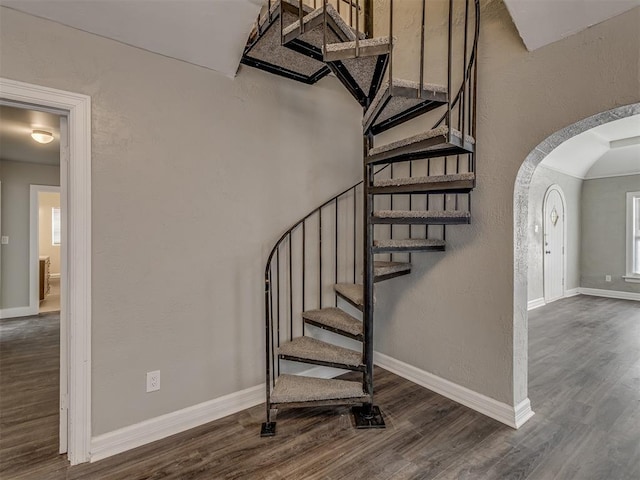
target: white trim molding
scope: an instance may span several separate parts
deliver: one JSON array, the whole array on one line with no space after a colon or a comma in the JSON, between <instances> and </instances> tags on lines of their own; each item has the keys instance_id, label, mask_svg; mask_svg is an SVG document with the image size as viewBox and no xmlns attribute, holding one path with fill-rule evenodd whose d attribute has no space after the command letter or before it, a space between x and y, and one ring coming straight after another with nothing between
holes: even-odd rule
<instances>
[{"instance_id":1,"label":"white trim molding","mask_svg":"<svg viewBox=\"0 0 640 480\"><path fill-rule=\"evenodd\" d=\"M631 300L640 301L640 293L629 292L608 290L602 289L584 288L580 288L580 293L586 295L610 298L614 299Z\"/></svg>"},{"instance_id":2,"label":"white trim molding","mask_svg":"<svg viewBox=\"0 0 640 480\"><path fill-rule=\"evenodd\" d=\"M546 303L543 297L538 298L533 300L529 300L527 306L527 310L532 310L543 306L547 304Z\"/></svg>"},{"instance_id":3,"label":"white trim molding","mask_svg":"<svg viewBox=\"0 0 640 480\"><path fill-rule=\"evenodd\" d=\"M565 292L564 297L566 298L576 296L580 294L580 289L578 288L573 288L571 289L565 290Z\"/></svg>"},{"instance_id":4,"label":"white trim molding","mask_svg":"<svg viewBox=\"0 0 640 480\"><path fill-rule=\"evenodd\" d=\"M31 306L25 306L23 307L16 307L10 308L0 309L0 319L7 319L27 316L38 315L38 310L37 305L35 309Z\"/></svg>"},{"instance_id":5,"label":"white trim molding","mask_svg":"<svg viewBox=\"0 0 640 480\"><path fill-rule=\"evenodd\" d=\"M68 458L72 465L88 461L91 441L91 100L89 96L26 83L0 77L0 103L21 108L50 111L68 118L68 160L61 154L61 172L67 172L60 182L67 182L66 196L69 212L67 226L68 264L67 268L68 286L65 298L61 298L62 311L61 318L61 346L68 350L68 372L60 372L60 387L68 391ZM68 319L68 329L62 328Z\"/></svg>"},{"instance_id":6,"label":"white trim molding","mask_svg":"<svg viewBox=\"0 0 640 480\"><path fill-rule=\"evenodd\" d=\"M91 442L91 463L164 438L227 416L257 405L265 401L265 388L263 384L253 387L157 417L101 435L94 437Z\"/></svg>"},{"instance_id":7,"label":"white trim molding","mask_svg":"<svg viewBox=\"0 0 640 480\"><path fill-rule=\"evenodd\" d=\"M395 374L446 397L513 428L517 429L533 416L529 399L522 400L518 405L512 406L496 400L440 377L378 352L374 352L374 360L377 365Z\"/></svg>"}]
</instances>

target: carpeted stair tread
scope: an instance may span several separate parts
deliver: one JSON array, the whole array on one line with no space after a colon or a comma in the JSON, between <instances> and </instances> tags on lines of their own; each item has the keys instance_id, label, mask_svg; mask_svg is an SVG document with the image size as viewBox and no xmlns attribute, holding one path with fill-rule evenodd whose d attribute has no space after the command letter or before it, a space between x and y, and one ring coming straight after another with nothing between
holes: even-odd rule
<instances>
[{"instance_id":1,"label":"carpeted stair tread","mask_svg":"<svg viewBox=\"0 0 640 480\"><path fill-rule=\"evenodd\" d=\"M366 395L363 390L362 382L358 382L335 379L326 379L293 375L283 374L276 381L275 386L271 394L271 402L274 404L308 402L328 400L351 399L361 399L366 400Z\"/></svg>"},{"instance_id":2,"label":"carpeted stair tread","mask_svg":"<svg viewBox=\"0 0 640 480\"><path fill-rule=\"evenodd\" d=\"M373 240L373 248L386 249L384 248L397 249L408 249L435 248L444 247L446 243L442 240L433 238L409 238L402 240L395 239L383 240Z\"/></svg>"},{"instance_id":3,"label":"carpeted stair tread","mask_svg":"<svg viewBox=\"0 0 640 480\"><path fill-rule=\"evenodd\" d=\"M434 138L441 136L446 137L449 132L449 126L443 125L436 128L411 137L410 137L381 146L372 148L369 152L369 156L371 156L395 150L396 149L418 143L422 141ZM459 138L462 138L462 133L455 129L451 129L451 134ZM472 144L475 142L472 136L466 135L466 141Z\"/></svg>"},{"instance_id":4,"label":"carpeted stair tread","mask_svg":"<svg viewBox=\"0 0 640 480\"><path fill-rule=\"evenodd\" d=\"M374 274L376 277L386 275L396 274L397 273L411 271L411 264L403 262L379 261L374 261Z\"/></svg>"},{"instance_id":5,"label":"carpeted stair tread","mask_svg":"<svg viewBox=\"0 0 640 480\"><path fill-rule=\"evenodd\" d=\"M437 175L418 177L411 177L388 179L376 180L373 185L377 187L382 186L397 186L414 184L429 183L451 182L467 180L474 180L476 175L472 172L468 173L464 173L444 175Z\"/></svg>"},{"instance_id":6,"label":"carpeted stair tread","mask_svg":"<svg viewBox=\"0 0 640 480\"><path fill-rule=\"evenodd\" d=\"M389 36L383 37L375 37L375 38L359 40L358 45L359 48L375 47L376 46L389 45ZM356 44L355 40L348 42L333 43L327 44L326 49L327 52L337 52L341 51L350 50L356 48Z\"/></svg>"},{"instance_id":7,"label":"carpeted stair tread","mask_svg":"<svg viewBox=\"0 0 640 480\"><path fill-rule=\"evenodd\" d=\"M361 367L362 363L362 356L361 352L356 351L331 344L309 337L303 336L294 339L281 345L278 350L279 355L305 360L320 362L343 365L351 367Z\"/></svg>"},{"instance_id":8,"label":"carpeted stair tread","mask_svg":"<svg viewBox=\"0 0 640 480\"><path fill-rule=\"evenodd\" d=\"M475 177L475 173L471 172L469 173L463 173L443 175L436 175L416 177L406 177L387 179L375 180L373 186L373 193L379 194L383 194L390 190L394 190L393 187L407 187L403 189L399 188L389 193L400 193L403 191L412 191L413 188L417 191L442 190L461 188L472 188Z\"/></svg>"},{"instance_id":9,"label":"carpeted stair tread","mask_svg":"<svg viewBox=\"0 0 640 480\"><path fill-rule=\"evenodd\" d=\"M329 73L328 69L324 63L292 50L281 45L279 22L274 15L271 26L268 22L268 15L265 15L261 22L261 37L246 50L243 56L243 63L248 63L252 60L297 73L309 78ZM284 24L293 24L298 17L285 9L282 13ZM276 2L272 7L272 14L280 8L280 2Z\"/></svg>"},{"instance_id":10,"label":"carpeted stair tread","mask_svg":"<svg viewBox=\"0 0 640 480\"><path fill-rule=\"evenodd\" d=\"M352 337L361 337L363 333L363 326L362 322L338 308L332 307L308 311L302 313L302 318L317 326L323 326L332 331L344 332L348 334Z\"/></svg>"},{"instance_id":11,"label":"carpeted stair tread","mask_svg":"<svg viewBox=\"0 0 640 480\"><path fill-rule=\"evenodd\" d=\"M427 210L423 211L417 210L382 210L375 211L371 219L373 224L421 225L454 225L467 224L471 223L471 217L469 211L451 210Z\"/></svg>"},{"instance_id":12,"label":"carpeted stair tread","mask_svg":"<svg viewBox=\"0 0 640 480\"><path fill-rule=\"evenodd\" d=\"M452 210L381 210L374 212L374 217L381 218L422 218L445 219L470 218L470 213L466 211Z\"/></svg>"},{"instance_id":13,"label":"carpeted stair tread","mask_svg":"<svg viewBox=\"0 0 640 480\"><path fill-rule=\"evenodd\" d=\"M404 96L394 95L384 107L382 111L377 117L375 121L377 123L381 122L397 115L421 103L425 102L425 99L417 98L417 93L419 88L419 82L393 78L392 87L406 88L414 90L416 95ZM378 113L377 111L383 101L389 92L389 82L385 81L382 85L376 95L367 109L363 118L363 125L367 125L371 119L372 116ZM446 86L435 84L424 83L422 87L425 96L440 94L446 94L447 90Z\"/></svg>"},{"instance_id":14,"label":"carpeted stair tread","mask_svg":"<svg viewBox=\"0 0 640 480\"><path fill-rule=\"evenodd\" d=\"M341 296L346 299L351 303L359 308L363 306L364 302L363 285L361 284L354 284L340 283L334 285L335 291ZM373 298L374 302L375 302L375 297Z\"/></svg>"}]
</instances>

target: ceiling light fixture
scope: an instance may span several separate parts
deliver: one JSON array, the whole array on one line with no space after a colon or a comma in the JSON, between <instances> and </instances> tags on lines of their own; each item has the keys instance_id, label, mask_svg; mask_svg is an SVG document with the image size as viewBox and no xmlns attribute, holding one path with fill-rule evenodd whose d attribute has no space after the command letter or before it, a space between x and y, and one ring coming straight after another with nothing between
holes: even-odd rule
<instances>
[{"instance_id":1,"label":"ceiling light fixture","mask_svg":"<svg viewBox=\"0 0 640 480\"><path fill-rule=\"evenodd\" d=\"M43 130L34 130L36 129L32 130L31 137L37 142L43 144L47 144L53 141L54 139L53 134L50 132Z\"/></svg>"}]
</instances>

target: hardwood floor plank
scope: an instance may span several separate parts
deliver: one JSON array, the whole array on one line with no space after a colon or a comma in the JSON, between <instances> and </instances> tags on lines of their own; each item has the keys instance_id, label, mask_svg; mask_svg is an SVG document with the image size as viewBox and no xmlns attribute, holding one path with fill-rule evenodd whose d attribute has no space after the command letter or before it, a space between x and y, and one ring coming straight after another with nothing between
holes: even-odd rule
<instances>
[{"instance_id":1,"label":"hardwood floor plank","mask_svg":"<svg viewBox=\"0 0 640 480\"><path fill-rule=\"evenodd\" d=\"M258 434L264 407L258 406L157 442L93 463L70 468L64 457L57 455L58 337L57 315L0 321L0 478L16 480L129 480L170 479L183 480L240 479L291 480L426 479L620 480L640 478L640 304L636 302L581 296L562 300L532 311L529 318L530 372L529 395L537 415L517 431L377 367L376 371L376 403L381 406L388 428L381 430L355 430L348 407L280 410L277 437L261 439ZM344 375L346 379L358 379L358 373Z\"/></svg>"}]
</instances>

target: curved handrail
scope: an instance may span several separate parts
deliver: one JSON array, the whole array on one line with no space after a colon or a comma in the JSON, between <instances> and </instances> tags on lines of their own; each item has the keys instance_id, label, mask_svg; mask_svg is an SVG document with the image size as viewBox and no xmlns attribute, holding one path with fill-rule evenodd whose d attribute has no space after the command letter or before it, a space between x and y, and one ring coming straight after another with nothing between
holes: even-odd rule
<instances>
[{"instance_id":1,"label":"curved handrail","mask_svg":"<svg viewBox=\"0 0 640 480\"><path fill-rule=\"evenodd\" d=\"M266 369L267 419L269 419L270 411L270 390L275 380L275 357L274 330L273 326L274 318L273 307L274 309L273 295L272 274L274 266L274 256L279 263L279 251L289 240L289 255L291 251L292 237L295 231L314 215L322 215L322 210L334 203L337 205L341 198L353 191L354 195L354 216L355 214L355 191L364 184L363 179L327 200L309 212L303 217L292 225L280 236L268 255L265 268L265 298L266 342ZM480 27L480 0L473 0L475 5L475 26L472 47L463 75L461 85L454 98L447 103L447 111L436 123L433 128L439 126L445 119L450 118L451 110L461 102L465 94L465 89L469 88L469 93L473 92L474 96L472 105L470 98L469 109L473 105L473 115L467 120L474 121L469 125L475 125L475 90L477 86L474 78L472 84L472 74L477 73L477 55ZM280 306L279 275L278 277L278 289L276 294L278 310ZM387 164L374 172L374 176L381 172L392 164ZM465 17L465 38L467 33L468 17ZM280 325L277 324L277 334L280 335ZM289 265L289 273L291 273L291 265ZM461 105L461 109L465 106ZM305 247L303 243L303 251Z\"/></svg>"}]
</instances>

